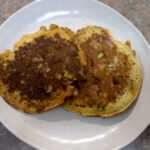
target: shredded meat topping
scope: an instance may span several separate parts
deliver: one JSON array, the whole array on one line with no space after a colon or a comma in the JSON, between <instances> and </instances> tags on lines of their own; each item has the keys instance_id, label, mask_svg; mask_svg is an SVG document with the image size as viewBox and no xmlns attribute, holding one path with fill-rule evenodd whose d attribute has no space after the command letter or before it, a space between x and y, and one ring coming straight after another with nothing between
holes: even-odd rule
<instances>
[{"instance_id":1,"label":"shredded meat topping","mask_svg":"<svg viewBox=\"0 0 150 150\"><path fill-rule=\"evenodd\" d=\"M0 64L0 71L3 82L8 85L9 92L13 92L16 90L20 91L22 97L29 100L30 99L43 100L51 97L52 93L53 93L57 90L65 90L69 83L68 81L70 81L79 76L79 72L81 68L80 61L78 57L78 50L75 44L71 42L61 38L60 34L56 34L54 38L49 38L41 37L35 39L34 43L29 43L24 46L20 47L18 51L15 51L15 59L12 61L8 61L6 67L2 64Z\"/></svg>"},{"instance_id":2,"label":"shredded meat topping","mask_svg":"<svg viewBox=\"0 0 150 150\"><path fill-rule=\"evenodd\" d=\"M131 66L130 62L128 60L128 56L118 51L116 46L110 38L110 36L104 31L101 32L103 33L99 34L94 33L89 39L84 42L80 44L81 49L83 50L87 59L87 65L84 71L85 77L85 79L80 82L79 85L79 92L78 96L79 96L81 100L84 99L86 104L89 106L97 105L95 106L100 107L106 106L109 102L114 102L117 96L123 95L123 91L128 84L128 71L130 70Z\"/></svg>"}]
</instances>

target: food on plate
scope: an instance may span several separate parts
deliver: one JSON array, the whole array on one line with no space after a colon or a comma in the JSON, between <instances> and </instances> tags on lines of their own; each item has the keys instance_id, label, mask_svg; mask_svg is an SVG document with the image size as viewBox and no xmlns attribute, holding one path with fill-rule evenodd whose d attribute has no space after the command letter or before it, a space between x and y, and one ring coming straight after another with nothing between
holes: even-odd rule
<instances>
[{"instance_id":1,"label":"food on plate","mask_svg":"<svg viewBox=\"0 0 150 150\"><path fill-rule=\"evenodd\" d=\"M74 95L67 100L63 105L63 108L69 111L77 113L84 116L94 116L111 117L121 113L127 109L136 99L140 90L141 85L142 81L142 71L141 66L138 60L135 55L135 51L131 48L129 40L124 44L112 38L110 31L106 29L100 27L92 26L88 26L78 31L74 37L73 41L77 46L80 51L83 51L84 55L85 55L87 64L84 69L84 75L83 79L78 81Z\"/></svg>"},{"instance_id":2,"label":"food on plate","mask_svg":"<svg viewBox=\"0 0 150 150\"><path fill-rule=\"evenodd\" d=\"M91 116L112 117L126 110L136 99L139 93L142 81L142 68L132 49L129 40L124 44L117 40L113 39L109 30L103 28L90 25L80 30L79 29L75 35L69 28L58 27L57 25L52 24L48 30L43 25L37 33L24 35L14 46L14 51L6 50L4 53L0 54L0 94L10 105L26 113L38 113L43 112L62 104L63 103L63 108L69 111L77 113L84 116Z\"/></svg>"},{"instance_id":3,"label":"food on plate","mask_svg":"<svg viewBox=\"0 0 150 150\"><path fill-rule=\"evenodd\" d=\"M0 54L0 93L3 98L12 106L24 112L29 113L39 113L48 110L57 106L63 103L65 98L72 95L74 91L74 85L71 84L82 76L83 70L83 65L85 62L84 57L82 57L82 52L80 52L75 44L70 40L73 38L74 34L70 29L66 28L60 28L56 25L52 25L48 31L45 27L41 27L39 31L33 34L24 35L14 46L14 51L6 50L4 53Z\"/></svg>"}]
</instances>

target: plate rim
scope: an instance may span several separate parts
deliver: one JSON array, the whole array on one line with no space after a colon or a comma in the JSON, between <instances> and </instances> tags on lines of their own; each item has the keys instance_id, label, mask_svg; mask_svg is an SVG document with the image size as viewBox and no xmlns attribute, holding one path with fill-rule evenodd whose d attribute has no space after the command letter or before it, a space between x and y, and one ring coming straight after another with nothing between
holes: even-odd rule
<instances>
[{"instance_id":1,"label":"plate rim","mask_svg":"<svg viewBox=\"0 0 150 150\"><path fill-rule=\"evenodd\" d=\"M150 52L150 45L147 40L144 36L142 32L130 21L123 15L119 12L110 6L100 1L96 0L89 0L87 1L92 1L97 3L99 6L99 4L102 5L108 9L109 9L114 12L114 13L120 17L130 25L137 33L142 39L143 41L146 45ZM37 145L33 143L29 140L27 139L22 135L18 134L18 133L15 129L11 128L11 126L7 123L6 122L8 121L3 120L1 116L0 117L0 124L1 122L3 126L6 127L9 132L10 132L20 140L25 143L32 147L38 149L45 150L47 150L39 145ZM22 7L15 12L11 15L0 25L0 29L13 17L19 13L23 10L29 7L32 7L32 5L37 4L35 3L46 1L44 0L38 0L30 2L28 4ZM125 144L117 144L120 146L113 146L112 149L119 149L124 147L125 146L126 146L132 142L138 137L139 137L144 130L150 125L150 120L149 123L147 123L143 129L139 132L138 132L137 136L135 136L131 139L130 137L130 140L125 140L127 141L123 143Z\"/></svg>"}]
</instances>

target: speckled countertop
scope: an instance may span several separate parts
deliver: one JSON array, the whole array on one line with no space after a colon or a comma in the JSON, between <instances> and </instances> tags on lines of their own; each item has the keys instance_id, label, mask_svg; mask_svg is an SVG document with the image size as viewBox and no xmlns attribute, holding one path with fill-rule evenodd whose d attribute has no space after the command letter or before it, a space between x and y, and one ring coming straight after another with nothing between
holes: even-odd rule
<instances>
[{"instance_id":1,"label":"speckled countertop","mask_svg":"<svg viewBox=\"0 0 150 150\"><path fill-rule=\"evenodd\" d=\"M100 0L103 2L114 8L118 11L135 25L143 34L146 38L149 43L150 43L150 0ZM21 141L10 133L0 122L0 150L35 150L35 149ZM4 21L12 14L20 8L32 1L34 0L0 0L0 25ZM137 139L130 144L120 150L150 150L150 125Z\"/></svg>"}]
</instances>

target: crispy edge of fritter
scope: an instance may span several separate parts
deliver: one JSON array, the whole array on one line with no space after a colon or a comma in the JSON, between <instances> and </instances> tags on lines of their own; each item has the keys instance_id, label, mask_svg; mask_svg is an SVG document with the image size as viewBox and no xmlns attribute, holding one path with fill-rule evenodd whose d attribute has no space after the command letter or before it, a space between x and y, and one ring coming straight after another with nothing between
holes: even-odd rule
<instances>
[{"instance_id":1,"label":"crispy edge of fritter","mask_svg":"<svg viewBox=\"0 0 150 150\"><path fill-rule=\"evenodd\" d=\"M37 100L25 100L21 98L20 93L19 91L14 91L16 92L10 93L8 90L8 86L5 84L3 82L0 77L0 93L2 97L3 97L6 102L15 108L22 111L27 113L34 114L46 111L55 107L63 103L65 98L71 95L72 95L73 91L74 91L74 87L69 85L68 86L66 90L67 91L56 91L56 92L52 97L51 99L41 100L43 101ZM6 50L4 53L0 54L0 62L2 62L7 66L6 60L13 60L14 58L14 52L10 51L11 50Z\"/></svg>"},{"instance_id":2,"label":"crispy edge of fritter","mask_svg":"<svg viewBox=\"0 0 150 150\"><path fill-rule=\"evenodd\" d=\"M132 63L135 62L135 64L132 68L130 72L130 78L135 80L134 83L134 89L131 89L131 87L127 87L125 90L125 94L124 95L117 98L116 101L117 102L112 102L105 106L105 109L101 109L88 107L81 107L76 105L80 105L81 100L82 102L82 106L84 102L84 99L78 99L78 97L74 98L73 100L69 100L64 103L63 106L64 109L73 112L75 112L81 115L86 116L92 116L111 117L117 115L123 112L135 101L139 94L142 82L142 69L139 60L135 57L134 52L131 48L130 46L123 44L119 41L115 40L112 38L113 41L117 46L118 47L117 50L118 50L127 55L128 55L129 59ZM98 27L88 26L78 31L74 38L75 43L78 45L84 41L89 38L92 33L100 33L102 29L104 30L112 37L110 31L106 29L100 28Z\"/></svg>"},{"instance_id":3,"label":"crispy edge of fritter","mask_svg":"<svg viewBox=\"0 0 150 150\"><path fill-rule=\"evenodd\" d=\"M51 24L48 30L47 30L45 26L41 26L39 31L36 32L32 34L27 34L23 35L19 41L15 43L17 44L14 45L14 50L18 50L20 48L18 47L23 47L25 45L29 43L34 43L34 39L38 38L42 36L46 37L44 38L48 38L50 37L55 38L55 36L53 35L58 34L63 38L67 40L71 41L71 40L74 36L74 32L69 29L70 28L58 27L57 25L53 24Z\"/></svg>"}]
</instances>

